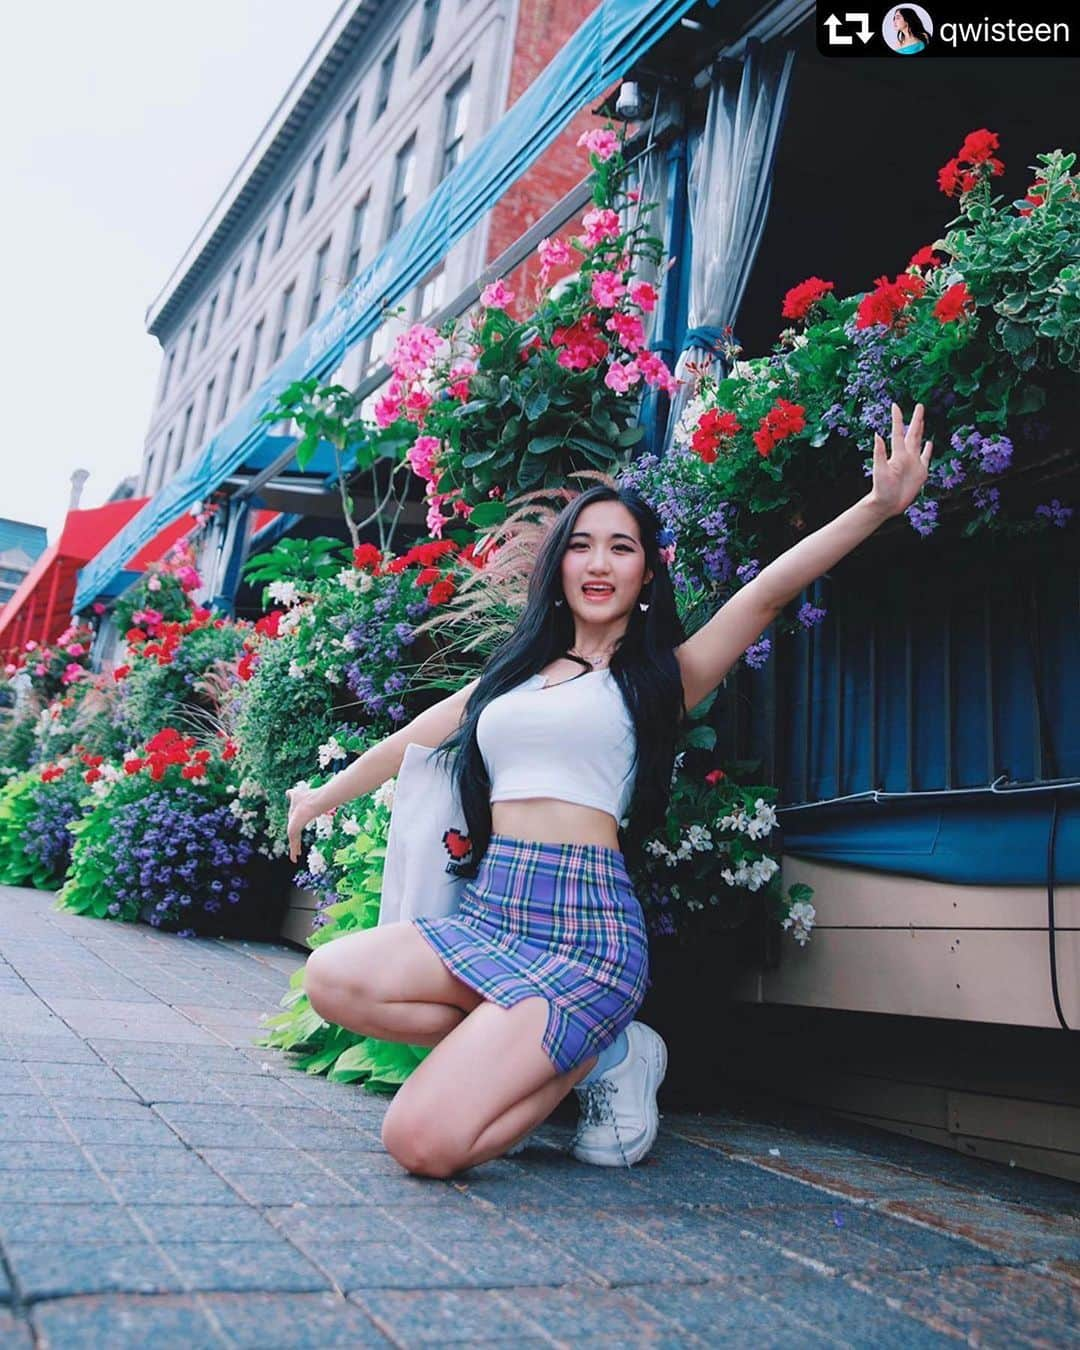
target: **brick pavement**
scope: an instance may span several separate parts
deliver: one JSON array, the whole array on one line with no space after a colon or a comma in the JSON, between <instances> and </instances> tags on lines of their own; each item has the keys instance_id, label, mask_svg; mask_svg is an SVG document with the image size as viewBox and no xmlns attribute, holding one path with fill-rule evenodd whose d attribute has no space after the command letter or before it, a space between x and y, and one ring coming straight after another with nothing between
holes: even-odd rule
<instances>
[{"instance_id":1,"label":"brick pavement","mask_svg":"<svg viewBox=\"0 0 1080 1350\"><path fill-rule=\"evenodd\" d=\"M573 1116L561 1110L541 1131L542 1145L446 1181L409 1177L381 1148L378 1130L387 1099L295 1072L284 1056L252 1046L261 1015L274 1011L300 954L284 946L176 938L150 930L55 913L44 893L0 887L0 1345L19 1347L298 1347L505 1343L511 1345L870 1347L1080 1345L1080 1187L976 1160L778 1102L741 1099L708 1116L668 1113L653 1155L627 1173L581 1166L563 1153Z\"/></svg>"}]
</instances>

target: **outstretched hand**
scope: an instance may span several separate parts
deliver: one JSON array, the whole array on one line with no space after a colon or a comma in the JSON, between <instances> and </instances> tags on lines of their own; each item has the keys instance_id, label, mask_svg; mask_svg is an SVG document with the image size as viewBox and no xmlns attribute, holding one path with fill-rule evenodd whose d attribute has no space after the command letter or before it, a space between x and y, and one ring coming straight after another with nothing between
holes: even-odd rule
<instances>
[{"instance_id":1,"label":"outstretched hand","mask_svg":"<svg viewBox=\"0 0 1080 1350\"><path fill-rule=\"evenodd\" d=\"M873 485L869 496L887 516L898 515L907 509L918 495L927 480L933 442L927 441L923 446L924 407L921 403L916 405L911 422L905 434L902 414L898 405L892 403L891 454L887 456L884 439L875 432L873 456Z\"/></svg>"}]
</instances>

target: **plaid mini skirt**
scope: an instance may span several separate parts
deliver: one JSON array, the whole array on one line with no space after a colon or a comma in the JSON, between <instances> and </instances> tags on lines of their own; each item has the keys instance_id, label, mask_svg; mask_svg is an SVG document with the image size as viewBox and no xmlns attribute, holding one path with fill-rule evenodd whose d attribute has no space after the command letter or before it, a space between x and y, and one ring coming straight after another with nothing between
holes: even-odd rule
<instances>
[{"instance_id":1,"label":"plaid mini skirt","mask_svg":"<svg viewBox=\"0 0 1080 1350\"><path fill-rule=\"evenodd\" d=\"M488 1000L506 1008L537 994L548 1000L548 1016L542 1045L559 1074L606 1048L633 1019L644 998L648 979L648 942L643 913L619 851L601 845L538 843L494 833L474 879L464 886L456 914L443 918L417 917L412 920L454 976Z\"/></svg>"}]
</instances>

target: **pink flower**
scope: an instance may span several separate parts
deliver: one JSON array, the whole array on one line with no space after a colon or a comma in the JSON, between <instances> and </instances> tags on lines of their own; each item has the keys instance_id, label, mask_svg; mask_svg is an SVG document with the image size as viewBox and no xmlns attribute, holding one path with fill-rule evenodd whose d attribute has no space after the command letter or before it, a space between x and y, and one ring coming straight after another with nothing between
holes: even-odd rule
<instances>
[{"instance_id":1,"label":"pink flower","mask_svg":"<svg viewBox=\"0 0 1080 1350\"><path fill-rule=\"evenodd\" d=\"M201 578L197 570L193 567L189 566L185 566L177 571L177 576L183 590L188 591L197 589L201 584Z\"/></svg>"},{"instance_id":2,"label":"pink flower","mask_svg":"<svg viewBox=\"0 0 1080 1350\"><path fill-rule=\"evenodd\" d=\"M16 674L18 667L13 663L8 662L4 668L4 673L6 677L10 677Z\"/></svg>"},{"instance_id":3,"label":"pink flower","mask_svg":"<svg viewBox=\"0 0 1080 1350\"><path fill-rule=\"evenodd\" d=\"M433 400L433 395L428 391L420 387L415 387L409 391L404 400L404 407L405 415L408 420L422 424L425 415Z\"/></svg>"},{"instance_id":4,"label":"pink flower","mask_svg":"<svg viewBox=\"0 0 1080 1350\"><path fill-rule=\"evenodd\" d=\"M503 280L499 279L485 287L480 296L480 304L486 308L505 310L515 298L515 293L507 288Z\"/></svg>"},{"instance_id":5,"label":"pink flower","mask_svg":"<svg viewBox=\"0 0 1080 1350\"><path fill-rule=\"evenodd\" d=\"M625 194L629 202L636 203L640 200L641 192L637 189L627 189Z\"/></svg>"},{"instance_id":6,"label":"pink flower","mask_svg":"<svg viewBox=\"0 0 1080 1350\"><path fill-rule=\"evenodd\" d=\"M643 345L645 340L644 326L641 317L616 310L607 321L605 325L606 329L616 334L620 341L630 352L638 352Z\"/></svg>"},{"instance_id":7,"label":"pink flower","mask_svg":"<svg viewBox=\"0 0 1080 1350\"><path fill-rule=\"evenodd\" d=\"M618 274L612 271L602 271L594 274L592 279L591 294L595 303L602 308L613 308L624 293L626 289Z\"/></svg>"},{"instance_id":8,"label":"pink flower","mask_svg":"<svg viewBox=\"0 0 1080 1350\"><path fill-rule=\"evenodd\" d=\"M617 238L621 231L618 214L610 208L599 208L587 212L581 220L586 232L585 241L588 246L594 247L607 240Z\"/></svg>"},{"instance_id":9,"label":"pink flower","mask_svg":"<svg viewBox=\"0 0 1080 1350\"><path fill-rule=\"evenodd\" d=\"M436 478L435 458L440 448L440 441L436 436L425 435L419 437L407 451L406 458L414 473L430 483Z\"/></svg>"},{"instance_id":10,"label":"pink flower","mask_svg":"<svg viewBox=\"0 0 1080 1350\"><path fill-rule=\"evenodd\" d=\"M559 238L553 240L545 238L541 240L537 250L542 268L546 271L555 266L570 265L573 260L573 256L567 243Z\"/></svg>"},{"instance_id":11,"label":"pink flower","mask_svg":"<svg viewBox=\"0 0 1080 1350\"><path fill-rule=\"evenodd\" d=\"M577 146L585 148L603 162L609 160L617 151L619 147L618 137L614 131L608 130L595 129L584 133L578 138Z\"/></svg>"},{"instance_id":12,"label":"pink flower","mask_svg":"<svg viewBox=\"0 0 1080 1350\"><path fill-rule=\"evenodd\" d=\"M92 607L94 614L100 615L104 613L106 609L105 603L100 602L95 602Z\"/></svg>"},{"instance_id":13,"label":"pink flower","mask_svg":"<svg viewBox=\"0 0 1080 1350\"><path fill-rule=\"evenodd\" d=\"M374 410L374 414L377 426L384 429L391 425L402 416L402 404L400 398L385 394L377 400Z\"/></svg>"},{"instance_id":14,"label":"pink flower","mask_svg":"<svg viewBox=\"0 0 1080 1350\"><path fill-rule=\"evenodd\" d=\"M69 663L65 669L61 677L61 682L66 685L72 683L85 676L87 673L82 667L74 663Z\"/></svg>"},{"instance_id":15,"label":"pink flower","mask_svg":"<svg viewBox=\"0 0 1080 1350\"><path fill-rule=\"evenodd\" d=\"M155 592L161 589L161 580L156 576L150 576L147 581L147 587L148 591Z\"/></svg>"},{"instance_id":16,"label":"pink flower","mask_svg":"<svg viewBox=\"0 0 1080 1350\"><path fill-rule=\"evenodd\" d=\"M34 674L40 677L47 674L47 666L43 664L39 664L34 667Z\"/></svg>"},{"instance_id":17,"label":"pink flower","mask_svg":"<svg viewBox=\"0 0 1080 1350\"><path fill-rule=\"evenodd\" d=\"M637 358L637 364L646 382L655 387L660 387L670 395L676 392L680 383L672 374L662 359L654 353L649 351L642 351Z\"/></svg>"},{"instance_id":18,"label":"pink flower","mask_svg":"<svg viewBox=\"0 0 1080 1350\"><path fill-rule=\"evenodd\" d=\"M36 650L39 644L34 640L30 640L25 643L24 648L25 651L30 652Z\"/></svg>"},{"instance_id":19,"label":"pink flower","mask_svg":"<svg viewBox=\"0 0 1080 1350\"><path fill-rule=\"evenodd\" d=\"M442 530L446 521L441 512L441 503L444 498L438 494L430 498L426 520L426 526L429 534L436 538L442 538Z\"/></svg>"},{"instance_id":20,"label":"pink flower","mask_svg":"<svg viewBox=\"0 0 1080 1350\"><path fill-rule=\"evenodd\" d=\"M74 643L67 646L66 650L69 655L76 657L85 654L86 649L82 644Z\"/></svg>"},{"instance_id":21,"label":"pink flower","mask_svg":"<svg viewBox=\"0 0 1080 1350\"><path fill-rule=\"evenodd\" d=\"M389 362L399 380L407 381L419 378L427 370L438 351L442 341L436 330L425 324L416 324L396 339Z\"/></svg>"},{"instance_id":22,"label":"pink flower","mask_svg":"<svg viewBox=\"0 0 1080 1350\"><path fill-rule=\"evenodd\" d=\"M469 378L475 373L477 368L476 363L468 359L462 359L453 366L450 372L449 392L453 397L463 400L467 400L469 396Z\"/></svg>"},{"instance_id":23,"label":"pink flower","mask_svg":"<svg viewBox=\"0 0 1080 1350\"><path fill-rule=\"evenodd\" d=\"M605 375L604 382L607 387L621 394L626 393L631 386L640 380L641 375L636 363L632 361L624 363L613 362Z\"/></svg>"},{"instance_id":24,"label":"pink flower","mask_svg":"<svg viewBox=\"0 0 1080 1350\"><path fill-rule=\"evenodd\" d=\"M630 300L645 312L650 313L654 310L658 299L658 294L651 284L644 282L636 282L631 285L629 289Z\"/></svg>"}]
</instances>

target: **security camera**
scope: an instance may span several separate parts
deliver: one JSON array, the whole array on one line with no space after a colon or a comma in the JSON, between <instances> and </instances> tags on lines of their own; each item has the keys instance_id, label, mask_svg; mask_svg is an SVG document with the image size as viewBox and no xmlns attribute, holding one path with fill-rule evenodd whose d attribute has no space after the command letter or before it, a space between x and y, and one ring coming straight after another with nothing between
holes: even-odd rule
<instances>
[{"instance_id":1,"label":"security camera","mask_svg":"<svg viewBox=\"0 0 1080 1350\"><path fill-rule=\"evenodd\" d=\"M614 110L618 116L627 120L635 120L640 116L642 109L642 104L639 84L635 81L624 81L620 87Z\"/></svg>"}]
</instances>

